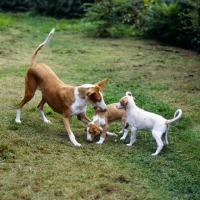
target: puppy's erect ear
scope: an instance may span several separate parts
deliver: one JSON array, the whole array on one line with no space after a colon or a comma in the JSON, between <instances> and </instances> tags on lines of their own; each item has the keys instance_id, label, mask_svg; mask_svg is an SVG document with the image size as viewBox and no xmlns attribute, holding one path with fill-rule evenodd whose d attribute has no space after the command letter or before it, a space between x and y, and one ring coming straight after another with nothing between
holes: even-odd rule
<instances>
[{"instance_id":1,"label":"puppy's erect ear","mask_svg":"<svg viewBox=\"0 0 200 200\"><path fill-rule=\"evenodd\" d=\"M108 79L108 78L105 79L96 83L95 85L99 85L97 86L101 87L107 83Z\"/></svg>"}]
</instances>

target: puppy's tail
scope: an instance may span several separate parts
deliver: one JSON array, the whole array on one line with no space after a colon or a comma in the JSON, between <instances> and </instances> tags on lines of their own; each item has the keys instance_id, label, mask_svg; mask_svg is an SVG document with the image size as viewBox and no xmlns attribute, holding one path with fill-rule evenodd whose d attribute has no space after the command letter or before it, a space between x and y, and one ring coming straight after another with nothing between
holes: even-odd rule
<instances>
[{"instance_id":1,"label":"puppy's tail","mask_svg":"<svg viewBox=\"0 0 200 200\"><path fill-rule=\"evenodd\" d=\"M34 52L31 58L31 66L35 64L35 61L38 51L43 48L47 43L48 45L48 41L49 42L51 37L54 33L55 32L55 28L53 28L43 43L40 44Z\"/></svg>"},{"instance_id":2,"label":"puppy's tail","mask_svg":"<svg viewBox=\"0 0 200 200\"><path fill-rule=\"evenodd\" d=\"M179 109L175 112L174 117L175 118L168 120L167 119L167 124L173 123L174 122L181 118L182 114L182 110L180 109Z\"/></svg>"}]
</instances>

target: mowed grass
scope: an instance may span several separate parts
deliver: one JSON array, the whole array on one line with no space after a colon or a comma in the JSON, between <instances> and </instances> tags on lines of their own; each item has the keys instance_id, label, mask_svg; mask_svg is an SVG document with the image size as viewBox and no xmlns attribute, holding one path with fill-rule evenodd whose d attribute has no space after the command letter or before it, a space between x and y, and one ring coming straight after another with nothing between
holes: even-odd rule
<instances>
[{"instance_id":1,"label":"mowed grass","mask_svg":"<svg viewBox=\"0 0 200 200\"><path fill-rule=\"evenodd\" d=\"M19 199L85 199L89 200L100 199L200 199L199 185L200 181L200 93L200 56L193 52L170 46L153 41L130 38L112 39L107 38L101 39L85 37L84 28L92 25L76 20L59 20L37 16L0 14L0 76L1 94L0 115L1 119L0 128L0 199L12 200ZM77 141L81 143L83 147L75 147L70 141L60 119L61 115L55 113L46 105L44 109L47 118L51 120L52 124L44 124L36 108L41 98L40 91L36 92L35 96L23 109L21 117L22 124L16 124L14 120L18 103L22 100L24 93L24 78L30 62L31 55L35 49L46 37L48 33L55 26L56 31L48 45L39 52L36 62L43 62L50 66L60 79L67 83L75 86L87 83L94 83L108 77L110 81L103 87L104 99L107 104L119 101L128 89L135 96L137 105L143 109L157 113L167 118L172 118L176 109L181 108L184 116L178 121L171 125L168 136L169 146L156 157L150 156L156 149L156 144L149 131L138 131L136 143L131 147L124 145L130 141L130 132L125 141L120 141L118 131L122 130L120 123L116 122L109 126L109 130L118 134L118 137L107 137L102 145L95 144L99 137L98 135L92 143L86 143L85 125L77 120L75 116L71 118L71 127L76 137ZM94 112L92 107L88 105L87 115L91 118Z\"/></svg>"}]
</instances>

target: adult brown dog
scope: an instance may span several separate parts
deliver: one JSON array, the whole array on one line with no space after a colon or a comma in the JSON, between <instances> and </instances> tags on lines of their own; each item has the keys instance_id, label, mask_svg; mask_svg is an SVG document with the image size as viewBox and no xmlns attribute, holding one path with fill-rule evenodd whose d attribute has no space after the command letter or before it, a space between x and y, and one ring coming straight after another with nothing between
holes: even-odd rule
<instances>
[{"instance_id":1,"label":"adult brown dog","mask_svg":"<svg viewBox=\"0 0 200 200\"><path fill-rule=\"evenodd\" d=\"M70 85L64 84L56 75L46 64L41 63L37 64L35 61L38 51L48 43L50 39L54 32L54 29L52 29L45 41L37 47L33 54L31 59L31 63L25 78L25 94L23 99L18 106L17 114L15 120L17 123L21 123L20 117L22 108L26 103L32 99L35 93L36 89L40 90L42 94L42 99L37 106L41 115L45 123L51 123L45 116L43 111L43 107L46 102L55 112L56 112L62 115L62 121L65 127L71 141L75 146L81 146L81 144L77 142L73 133L70 127L69 120L71 116L76 115L78 119L87 124L91 121L86 115L87 102L90 102L94 108L98 107L106 112L106 105L104 101L102 91L101 93L101 88L109 79L105 79L95 84L85 84L80 86L74 87Z\"/></svg>"}]
</instances>

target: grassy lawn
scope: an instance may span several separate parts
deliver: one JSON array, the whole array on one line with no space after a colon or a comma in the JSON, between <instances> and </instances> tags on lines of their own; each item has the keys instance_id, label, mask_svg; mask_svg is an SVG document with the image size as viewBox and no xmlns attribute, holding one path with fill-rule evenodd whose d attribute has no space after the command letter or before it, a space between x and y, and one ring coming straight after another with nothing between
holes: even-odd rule
<instances>
[{"instance_id":1,"label":"grassy lawn","mask_svg":"<svg viewBox=\"0 0 200 200\"><path fill-rule=\"evenodd\" d=\"M60 199L112 200L131 199L200 199L200 102L200 55L190 51L147 40L137 40L133 38L107 39L88 38L82 30L89 25L81 21L71 20L71 21L40 17L33 17L26 15L12 15L0 13L0 83L1 87L0 98L0 120L0 199L4 200L29 199L33 200ZM77 141L81 143L83 147L76 147L70 142L61 120L61 116L55 113L46 105L44 109L46 116L53 124L44 124L36 108L41 98L41 94L38 90L35 96L23 109L21 117L22 124L16 124L14 120L18 103L22 100L24 93L24 78L30 62L30 57L35 49L46 37L48 33L55 26L56 31L48 45L39 52L36 62L43 62L50 66L60 79L66 83L74 86L89 83L94 83L107 77L109 81L103 88L104 97L106 104L118 102L128 89L135 96L137 105L144 109L161 115L167 118L172 118L176 109L181 108L183 112L183 118L171 125L168 135L169 145L157 158L150 155L156 150L156 144L149 131L137 131L137 142L131 147L124 145L130 141L130 133L125 141L119 141L119 137L107 137L103 145L98 145L99 135L93 143L86 143L85 125L77 120L75 116L71 118L71 127L76 137ZM109 131L117 133L122 129L120 123L116 122L109 126ZM92 107L88 105L87 115L91 118L94 112Z\"/></svg>"}]
</instances>

